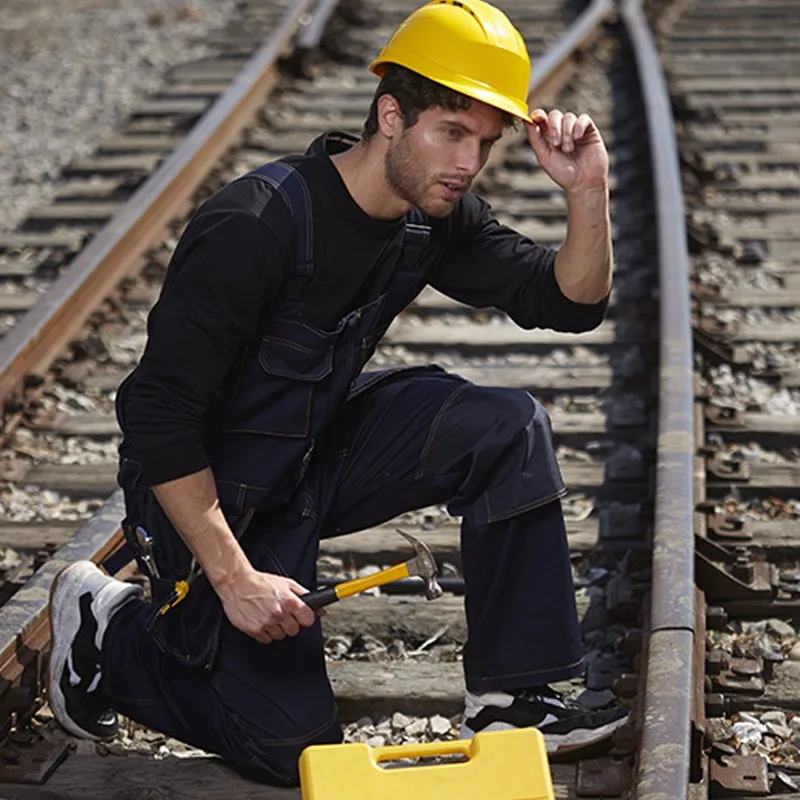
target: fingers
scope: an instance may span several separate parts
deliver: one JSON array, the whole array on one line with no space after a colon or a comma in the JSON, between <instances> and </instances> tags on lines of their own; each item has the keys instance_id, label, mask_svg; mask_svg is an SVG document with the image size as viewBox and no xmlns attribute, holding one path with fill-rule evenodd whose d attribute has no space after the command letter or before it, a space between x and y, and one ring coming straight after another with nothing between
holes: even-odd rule
<instances>
[{"instance_id":1,"label":"fingers","mask_svg":"<svg viewBox=\"0 0 800 800\"><path fill-rule=\"evenodd\" d=\"M238 594L222 599L228 619L235 627L263 644L267 644L298 635L304 627L310 627L315 624L318 614L299 598L309 590L291 578L265 573L255 573L250 585L241 588Z\"/></svg>"},{"instance_id":2,"label":"fingers","mask_svg":"<svg viewBox=\"0 0 800 800\"><path fill-rule=\"evenodd\" d=\"M292 614L295 620L303 627L309 627L313 625L317 617L317 613L304 603L303 601L299 600L299 596L305 595L309 591L303 586L292 579L287 579L289 589L298 597L296 602L292 602L295 598L290 598Z\"/></svg>"},{"instance_id":3,"label":"fingers","mask_svg":"<svg viewBox=\"0 0 800 800\"><path fill-rule=\"evenodd\" d=\"M285 615L272 621L261 630L250 634L260 642L266 644L276 641L295 636L300 632L300 625L293 617Z\"/></svg>"},{"instance_id":4,"label":"fingers","mask_svg":"<svg viewBox=\"0 0 800 800\"><path fill-rule=\"evenodd\" d=\"M257 638L261 642L265 636L269 641L278 641L298 635L303 627L310 627L316 622L317 614L297 596L306 594L308 590L304 587L291 579L285 579L290 593L282 598L279 613L272 618Z\"/></svg>"},{"instance_id":5,"label":"fingers","mask_svg":"<svg viewBox=\"0 0 800 800\"><path fill-rule=\"evenodd\" d=\"M263 644L270 644L273 640L271 636L264 630L260 631L249 631L247 634L258 641Z\"/></svg>"},{"instance_id":6,"label":"fingers","mask_svg":"<svg viewBox=\"0 0 800 800\"><path fill-rule=\"evenodd\" d=\"M582 138L589 130L589 129L594 127L594 123L589 115L584 113L579 116L576 122L574 130L574 138L576 141Z\"/></svg>"},{"instance_id":7,"label":"fingers","mask_svg":"<svg viewBox=\"0 0 800 800\"><path fill-rule=\"evenodd\" d=\"M572 152L576 145L593 125L591 118L588 114L582 114L578 116L571 112L563 112L557 109L547 112L539 108L533 111L531 115L533 122L531 131L537 140L544 141L552 148L559 148L566 152Z\"/></svg>"},{"instance_id":8,"label":"fingers","mask_svg":"<svg viewBox=\"0 0 800 800\"><path fill-rule=\"evenodd\" d=\"M570 111L563 115L561 126L561 135L562 149L566 152L571 152L574 148L575 135L574 131L577 121L577 116Z\"/></svg>"}]
</instances>

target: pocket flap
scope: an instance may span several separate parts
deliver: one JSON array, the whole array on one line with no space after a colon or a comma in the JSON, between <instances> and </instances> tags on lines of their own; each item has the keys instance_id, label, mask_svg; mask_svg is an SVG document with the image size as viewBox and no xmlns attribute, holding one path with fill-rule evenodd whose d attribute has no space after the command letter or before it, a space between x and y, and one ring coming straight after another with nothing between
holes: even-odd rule
<instances>
[{"instance_id":1,"label":"pocket flap","mask_svg":"<svg viewBox=\"0 0 800 800\"><path fill-rule=\"evenodd\" d=\"M263 337L259 351L258 360L264 371L275 376L304 381L319 381L331 373L333 365L333 350L336 339L335 335L316 331L305 325L297 327L297 331L291 331L290 336L296 332L303 334L292 339L281 336L268 335Z\"/></svg>"}]
</instances>

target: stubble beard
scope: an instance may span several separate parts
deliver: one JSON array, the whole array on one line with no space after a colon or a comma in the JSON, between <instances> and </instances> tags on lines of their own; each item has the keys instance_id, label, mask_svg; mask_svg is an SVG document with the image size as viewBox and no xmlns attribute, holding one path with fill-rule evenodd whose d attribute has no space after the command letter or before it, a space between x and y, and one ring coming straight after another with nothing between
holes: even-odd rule
<instances>
[{"instance_id":1,"label":"stubble beard","mask_svg":"<svg viewBox=\"0 0 800 800\"><path fill-rule=\"evenodd\" d=\"M394 146L390 146L387 150L385 158L385 168L387 181L392 190L405 201L418 208L432 217L446 217L453 211L453 205L444 201L432 203L426 202L427 186L424 175L416 166L409 142L404 133Z\"/></svg>"}]
</instances>

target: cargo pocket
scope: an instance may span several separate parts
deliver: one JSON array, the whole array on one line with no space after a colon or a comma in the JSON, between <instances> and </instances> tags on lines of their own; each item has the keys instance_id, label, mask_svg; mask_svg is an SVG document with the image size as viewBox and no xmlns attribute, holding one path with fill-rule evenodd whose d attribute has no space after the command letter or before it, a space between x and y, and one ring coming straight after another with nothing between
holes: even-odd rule
<instances>
[{"instance_id":1,"label":"cargo pocket","mask_svg":"<svg viewBox=\"0 0 800 800\"><path fill-rule=\"evenodd\" d=\"M333 370L334 349L340 330L324 332L298 321L284 320L279 335L273 334L265 335L259 343L248 348L243 357L234 394L225 421L225 431L231 433L250 433L282 437L304 438L310 435L315 395Z\"/></svg>"}]
</instances>

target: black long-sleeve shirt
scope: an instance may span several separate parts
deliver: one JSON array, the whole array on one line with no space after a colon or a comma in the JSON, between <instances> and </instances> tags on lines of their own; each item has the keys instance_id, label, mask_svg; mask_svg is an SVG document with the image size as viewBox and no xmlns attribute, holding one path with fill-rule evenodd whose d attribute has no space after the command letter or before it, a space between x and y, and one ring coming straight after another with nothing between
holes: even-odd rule
<instances>
[{"instance_id":1,"label":"black long-sleeve shirt","mask_svg":"<svg viewBox=\"0 0 800 800\"><path fill-rule=\"evenodd\" d=\"M121 388L118 406L124 434L123 451L141 462L144 482L152 486L211 466L203 443L204 420L244 344L256 337L260 320L279 293L293 254L293 224L286 205L260 180L244 178L223 188L200 207L185 231L173 255L159 299L148 317L148 340L139 365ZM423 268L431 268L430 284L452 298L476 307L498 307L523 328L543 327L572 333L592 329L601 322L608 302L578 304L563 295L554 276L555 252L497 223L485 201L468 192L447 218L431 220L431 241L422 254ZM380 248L403 222L377 220L368 216L352 198L328 154L306 156L296 164L311 189L315 269L306 306L309 322L329 330L354 306Z\"/></svg>"}]
</instances>

